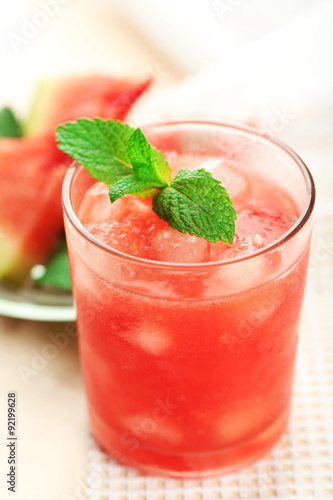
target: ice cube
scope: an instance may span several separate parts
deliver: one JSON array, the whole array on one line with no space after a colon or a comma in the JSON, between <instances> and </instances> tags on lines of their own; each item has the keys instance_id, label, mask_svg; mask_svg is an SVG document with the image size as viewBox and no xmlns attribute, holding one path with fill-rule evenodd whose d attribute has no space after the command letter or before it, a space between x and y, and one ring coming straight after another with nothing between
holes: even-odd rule
<instances>
[{"instance_id":1,"label":"ice cube","mask_svg":"<svg viewBox=\"0 0 333 500\"><path fill-rule=\"evenodd\" d=\"M142 325L138 328L129 332L124 332L123 336L128 342L132 343L135 347L143 350L146 352L155 356L160 356L167 352L172 344L172 339L170 333L160 325L152 323Z\"/></svg>"},{"instance_id":2,"label":"ice cube","mask_svg":"<svg viewBox=\"0 0 333 500\"><path fill-rule=\"evenodd\" d=\"M77 291L81 298L85 302L104 302L109 300L110 292L106 283L100 279L100 272L98 271L105 269L106 263L103 254L99 255L94 252L85 255L84 262L76 257L72 259L71 266L71 270L73 278L73 282ZM95 310L93 306L88 306L87 311L84 315L95 315ZM84 248L83 251L87 251Z\"/></svg>"},{"instance_id":3,"label":"ice cube","mask_svg":"<svg viewBox=\"0 0 333 500\"><path fill-rule=\"evenodd\" d=\"M84 197L78 212L79 218L84 225L94 223L115 221L120 222L124 220L128 216L134 214L145 217L151 210L151 199L142 199L135 196L127 195L111 203L109 196L108 187L102 183L96 183L88 189Z\"/></svg>"},{"instance_id":4,"label":"ice cube","mask_svg":"<svg viewBox=\"0 0 333 500\"><path fill-rule=\"evenodd\" d=\"M281 297L278 296L278 294L274 294L274 300L270 297L263 296L262 298L255 300L251 302L251 307L249 311L244 310L244 317L246 320L246 322L250 327L257 328L261 327L265 323L275 314L281 303Z\"/></svg>"},{"instance_id":5,"label":"ice cube","mask_svg":"<svg viewBox=\"0 0 333 500\"><path fill-rule=\"evenodd\" d=\"M266 419L267 421L267 409L262 400L261 402L254 400L243 404L238 408L233 410L225 409L222 415L219 419L216 426L216 438L218 443L225 445L230 445L248 438L255 434L258 429L260 429Z\"/></svg>"},{"instance_id":6,"label":"ice cube","mask_svg":"<svg viewBox=\"0 0 333 500\"><path fill-rule=\"evenodd\" d=\"M274 241L287 232L290 227L290 223L286 218L279 210L264 208L249 204L237 214L237 220L235 221L236 235L254 238L254 243L256 247L259 242L260 248L263 246L256 235L260 235L266 245Z\"/></svg>"},{"instance_id":7,"label":"ice cube","mask_svg":"<svg viewBox=\"0 0 333 500\"><path fill-rule=\"evenodd\" d=\"M82 202L78 211L78 216L83 224L100 222L110 220L111 218L112 207L108 193L108 188L105 184L101 183L95 183L86 192Z\"/></svg>"},{"instance_id":8,"label":"ice cube","mask_svg":"<svg viewBox=\"0 0 333 500\"><path fill-rule=\"evenodd\" d=\"M112 219L120 222L130 216L133 216L145 218L151 215L152 211L152 205L151 198L147 198L143 199L135 196L130 195L126 195L121 198L115 201L112 205L112 214L111 212Z\"/></svg>"},{"instance_id":9,"label":"ice cube","mask_svg":"<svg viewBox=\"0 0 333 500\"><path fill-rule=\"evenodd\" d=\"M209 247L210 251L210 260L215 261L231 259L239 257L253 252L258 249L254 244L253 239L249 237L240 237L236 234L233 244L228 244L224 242L211 243Z\"/></svg>"},{"instance_id":10,"label":"ice cube","mask_svg":"<svg viewBox=\"0 0 333 500\"><path fill-rule=\"evenodd\" d=\"M165 413L163 415L163 409L156 404L156 406L151 413L144 414L128 415L124 417L123 424L128 432L129 431L142 442L152 443L156 446L175 446L181 443L183 439L183 435L180 429L176 427L175 423L170 421L172 415L170 416Z\"/></svg>"},{"instance_id":11,"label":"ice cube","mask_svg":"<svg viewBox=\"0 0 333 500\"><path fill-rule=\"evenodd\" d=\"M159 356L165 353L169 349L172 344L172 340L168 333L164 331L159 327L149 326L140 331L137 336L135 342L141 349L154 355Z\"/></svg>"},{"instance_id":12,"label":"ice cube","mask_svg":"<svg viewBox=\"0 0 333 500\"><path fill-rule=\"evenodd\" d=\"M169 227L161 230L151 237L150 258L156 260L167 262L184 263L199 263L208 260L209 255L208 250L208 244L206 240L187 234L183 234Z\"/></svg>"},{"instance_id":13,"label":"ice cube","mask_svg":"<svg viewBox=\"0 0 333 500\"><path fill-rule=\"evenodd\" d=\"M120 222L116 221L95 223L86 224L86 228L97 238L111 247L131 255L142 257L146 257L146 239L142 225L142 220L138 217L133 216Z\"/></svg>"},{"instance_id":14,"label":"ice cube","mask_svg":"<svg viewBox=\"0 0 333 500\"><path fill-rule=\"evenodd\" d=\"M219 280L224 290L229 293L239 293L252 288L255 288L263 283L265 279L270 279L270 276L265 267L265 256L261 256L256 258L224 265L218 269L217 274ZM239 252L238 255L241 255L239 248L234 251ZM237 257L237 252L234 256Z\"/></svg>"}]
</instances>

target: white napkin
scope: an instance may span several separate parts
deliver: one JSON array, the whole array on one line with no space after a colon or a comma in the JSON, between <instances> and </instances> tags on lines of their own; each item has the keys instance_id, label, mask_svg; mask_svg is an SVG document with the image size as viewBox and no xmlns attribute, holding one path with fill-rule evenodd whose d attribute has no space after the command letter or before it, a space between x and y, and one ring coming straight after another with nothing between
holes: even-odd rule
<instances>
[{"instance_id":1,"label":"white napkin","mask_svg":"<svg viewBox=\"0 0 333 500\"><path fill-rule=\"evenodd\" d=\"M165 1L147 0L103 0L107 4L112 6L133 27L145 36L150 45L154 47L183 74L195 71L217 60L231 49L233 42L221 23L215 8L208 0L169 0Z\"/></svg>"},{"instance_id":2,"label":"white napkin","mask_svg":"<svg viewBox=\"0 0 333 500\"><path fill-rule=\"evenodd\" d=\"M132 115L131 120L135 123L146 123L158 119L179 116L206 116L236 120L255 121L268 128L276 135L295 120L310 120L321 115L326 117L326 123L333 112L333 96L332 31L333 5L331 1L276 2L229 0L170 0L158 3L154 0L112 0L111 3L139 29L144 33L148 40L188 74L180 83L168 89L157 88ZM244 15L250 21L247 31Z\"/></svg>"}]
</instances>

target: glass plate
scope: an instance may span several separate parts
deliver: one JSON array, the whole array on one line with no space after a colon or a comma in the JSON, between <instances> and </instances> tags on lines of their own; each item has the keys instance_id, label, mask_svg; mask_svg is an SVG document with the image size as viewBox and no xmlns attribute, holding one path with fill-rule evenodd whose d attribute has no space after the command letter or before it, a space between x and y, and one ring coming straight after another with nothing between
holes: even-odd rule
<instances>
[{"instance_id":1,"label":"glass plate","mask_svg":"<svg viewBox=\"0 0 333 500\"><path fill-rule=\"evenodd\" d=\"M76 320L76 314L73 302L72 295L68 292L33 288L28 286L18 289L13 288L3 283L0 283L0 314L6 316L23 319L42 321L56 321L63 322Z\"/></svg>"}]
</instances>

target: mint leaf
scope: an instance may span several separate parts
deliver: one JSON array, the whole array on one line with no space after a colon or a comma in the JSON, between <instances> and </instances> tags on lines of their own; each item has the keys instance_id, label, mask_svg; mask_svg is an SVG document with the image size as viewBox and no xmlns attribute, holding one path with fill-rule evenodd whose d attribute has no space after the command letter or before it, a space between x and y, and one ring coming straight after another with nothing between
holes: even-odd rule
<instances>
[{"instance_id":1,"label":"mint leaf","mask_svg":"<svg viewBox=\"0 0 333 500\"><path fill-rule=\"evenodd\" d=\"M153 187L150 181L146 181L138 179L135 175L131 175L121 179L114 184L109 187L109 193L110 199L112 203L116 201L119 198L127 194L134 194L144 198L152 195L152 187L156 193L156 186ZM165 185L161 183L161 188Z\"/></svg>"},{"instance_id":2,"label":"mint leaf","mask_svg":"<svg viewBox=\"0 0 333 500\"><path fill-rule=\"evenodd\" d=\"M213 178L210 172L203 169L194 171L182 169L171 182L171 170L161 151L150 145L140 129L135 130L123 123L95 118L94 120L80 119L76 122L71 122L57 127L57 137L60 148L78 161L99 181L109 186L109 195L112 203L126 194L132 194L143 198L149 196L153 197L153 210L173 228L185 233L198 236L215 243L220 240L231 243L234 239L236 214L229 196L225 188L221 186L221 182Z\"/></svg>"},{"instance_id":3,"label":"mint leaf","mask_svg":"<svg viewBox=\"0 0 333 500\"><path fill-rule=\"evenodd\" d=\"M158 186L167 185L171 182L171 170L167 162L164 158L161 151L159 151L149 144L146 138L139 127L133 133L128 142L128 151L133 167L133 171L137 178L144 181L148 181L152 182L151 186L154 186L156 182Z\"/></svg>"},{"instance_id":4,"label":"mint leaf","mask_svg":"<svg viewBox=\"0 0 333 500\"><path fill-rule=\"evenodd\" d=\"M178 230L183 233L187 233L203 238L214 243L220 240L224 241L228 243L232 243L234 238L236 213L233 207L229 196L225 188L221 186L221 182L213 178L211 173L203 169L190 171L192 170L182 169L178 173L169 186L164 189L153 198L153 208L159 217L167 221L171 227Z\"/></svg>"},{"instance_id":5,"label":"mint leaf","mask_svg":"<svg viewBox=\"0 0 333 500\"><path fill-rule=\"evenodd\" d=\"M109 187L109 195L112 203L125 194L134 194L141 197L151 196L157 192L159 188L165 188L168 184L167 180L171 179L171 170L163 157L163 173L157 158L158 151L150 145L140 129L138 127L129 138L127 147L129 156L133 167L133 174L123 178L118 181Z\"/></svg>"},{"instance_id":6,"label":"mint leaf","mask_svg":"<svg viewBox=\"0 0 333 500\"><path fill-rule=\"evenodd\" d=\"M71 285L69 269L69 265L67 249L65 237L63 237L60 242L60 243L54 252L47 266L43 275L36 280L36 285L43 285L55 287L64 289L70 291L71 289Z\"/></svg>"},{"instance_id":7,"label":"mint leaf","mask_svg":"<svg viewBox=\"0 0 333 500\"><path fill-rule=\"evenodd\" d=\"M152 197L159 192L160 192L160 188L150 187L149 188L143 189L137 192L133 193L133 195L134 195L141 198Z\"/></svg>"},{"instance_id":8,"label":"mint leaf","mask_svg":"<svg viewBox=\"0 0 333 500\"><path fill-rule=\"evenodd\" d=\"M0 137L20 137L23 135L21 126L19 122L10 108L6 107L0 111Z\"/></svg>"},{"instance_id":9,"label":"mint leaf","mask_svg":"<svg viewBox=\"0 0 333 500\"><path fill-rule=\"evenodd\" d=\"M63 125L57 126L57 133L58 147L83 165L90 173L97 180L106 184L111 185L125 176L133 174L132 166L127 148L127 143L134 130L130 127L120 122L95 118L94 120L80 119L75 122L69 122Z\"/></svg>"}]
</instances>

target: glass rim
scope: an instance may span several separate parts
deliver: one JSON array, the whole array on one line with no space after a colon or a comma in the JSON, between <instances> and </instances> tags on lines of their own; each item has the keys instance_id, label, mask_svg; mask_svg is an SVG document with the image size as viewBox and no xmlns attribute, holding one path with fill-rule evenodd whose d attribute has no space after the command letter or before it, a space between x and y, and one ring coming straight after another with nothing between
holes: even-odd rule
<instances>
[{"instance_id":1,"label":"glass rim","mask_svg":"<svg viewBox=\"0 0 333 500\"><path fill-rule=\"evenodd\" d=\"M169 262L146 259L141 257L134 256L113 248L97 238L89 232L79 219L72 205L70 193L73 180L75 175L78 171L78 165L81 170L85 168L75 161L72 163L65 176L62 187L62 202L64 211L69 221L76 231L88 241L102 250L122 260L139 265L166 269L185 270L193 269L200 270L206 270L208 268L233 264L251 260L274 250L290 240L302 229L310 218L313 211L315 200L315 186L313 178L309 170L303 161L294 150L281 141L273 137L257 128L229 121L193 120L186 120L164 121L151 123L141 126L142 130L146 131L160 127L183 126L212 126L221 127L249 134L254 138L259 138L265 141L269 144L274 145L283 150L295 162L302 172L306 186L306 198L303 210L297 220L289 230L277 239L260 249L248 254L223 260L198 263L185 263Z\"/></svg>"}]
</instances>

